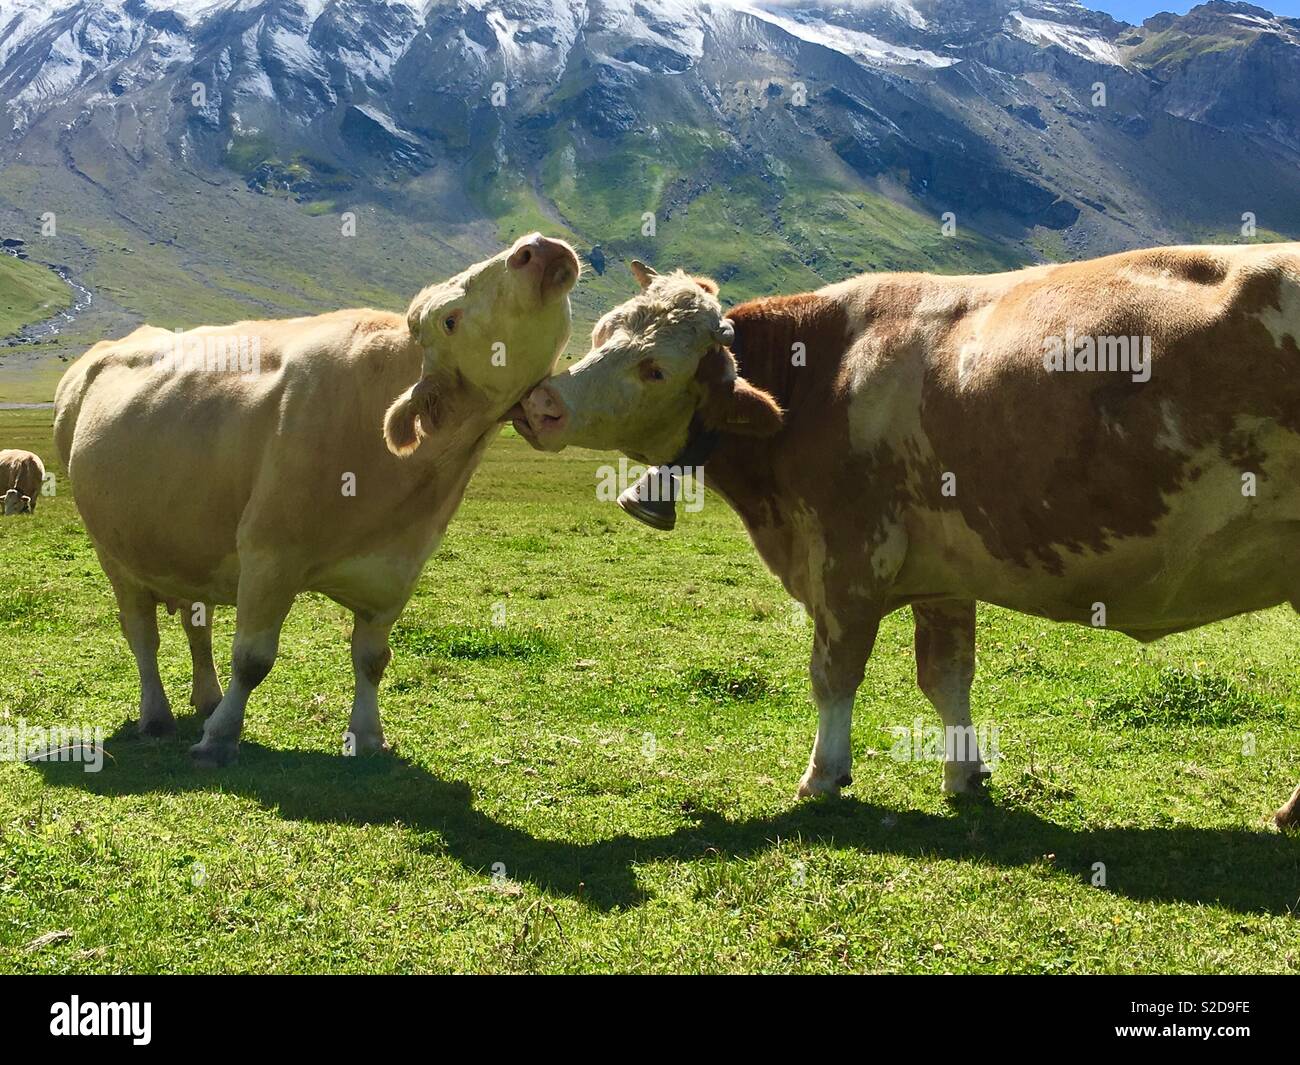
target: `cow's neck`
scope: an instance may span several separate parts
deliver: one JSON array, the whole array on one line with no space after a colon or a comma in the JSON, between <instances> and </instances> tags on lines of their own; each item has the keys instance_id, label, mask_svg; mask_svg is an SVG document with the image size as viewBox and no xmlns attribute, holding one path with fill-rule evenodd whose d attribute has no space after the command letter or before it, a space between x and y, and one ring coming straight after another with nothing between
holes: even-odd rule
<instances>
[{"instance_id":1,"label":"cow's neck","mask_svg":"<svg viewBox=\"0 0 1300 1065\"><path fill-rule=\"evenodd\" d=\"M727 314L735 326L735 339L732 349L742 376L772 394L786 411L794 410L836 377L844 353L847 330L847 317L841 301L815 293L794 296L763 298L739 305Z\"/></svg>"},{"instance_id":2,"label":"cow's neck","mask_svg":"<svg viewBox=\"0 0 1300 1065\"><path fill-rule=\"evenodd\" d=\"M457 501L491 439L499 429L499 421L487 396L453 372L444 374L436 385L435 420L421 423L428 434L413 453L401 459L394 468L405 474L409 501L422 510L421 503L442 509L449 491Z\"/></svg>"},{"instance_id":3,"label":"cow's neck","mask_svg":"<svg viewBox=\"0 0 1300 1065\"><path fill-rule=\"evenodd\" d=\"M495 416L487 397L461 380L450 379L438 389L436 424L412 457L431 475L437 476L440 471L460 472L467 457L479 451L500 427L500 419Z\"/></svg>"},{"instance_id":4,"label":"cow's neck","mask_svg":"<svg viewBox=\"0 0 1300 1065\"><path fill-rule=\"evenodd\" d=\"M719 489L750 527L769 521L775 501L774 458L783 441L810 419L816 419L831 401L847 345L848 317L840 301L812 293L794 296L766 298L743 303L727 313L736 328L732 350L742 377L773 395L786 413L786 429L770 440L724 435L705 465L706 482Z\"/></svg>"}]
</instances>

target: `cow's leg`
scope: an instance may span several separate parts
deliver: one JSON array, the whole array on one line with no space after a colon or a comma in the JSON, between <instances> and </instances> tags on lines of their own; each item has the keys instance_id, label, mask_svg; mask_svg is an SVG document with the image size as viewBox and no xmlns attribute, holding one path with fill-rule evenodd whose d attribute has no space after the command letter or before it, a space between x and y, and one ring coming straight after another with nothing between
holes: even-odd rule
<instances>
[{"instance_id":1,"label":"cow's leg","mask_svg":"<svg viewBox=\"0 0 1300 1065\"><path fill-rule=\"evenodd\" d=\"M971 720L969 694L974 675L976 603L972 600L951 600L912 605L915 622L915 646L918 685L939 714L945 729L945 757L943 771L943 791L955 794L980 790L985 785L989 771L983 762Z\"/></svg>"},{"instance_id":2,"label":"cow's leg","mask_svg":"<svg viewBox=\"0 0 1300 1065\"><path fill-rule=\"evenodd\" d=\"M1290 829L1300 827L1300 786L1298 784L1287 803L1277 810L1274 816L1276 825L1281 829Z\"/></svg>"},{"instance_id":3,"label":"cow's leg","mask_svg":"<svg viewBox=\"0 0 1300 1065\"><path fill-rule=\"evenodd\" d=\"M197 765L215 767L230 764L236 760L246 704L251 693L271 671L277 654L280 631L293 601L293 592L285 591L282 583L258 579L246 569L241 575L238 588L236 628L233 644L230 684L216 708L204 724L203 739L190 750Z\"/></svg>"},{"instance_id":4,"label":"cow's leg","mask_svg":"<svg viewBox=\"0 0 1300 1065\"><path fill-rule=\"evenodd\" d=\"M120 626L137 664L141 690L139 731L142 735L158 737L171 734L175 729L175 722L160 676L158 666L159 632L157 618L157 601L150 592L126 579L109 575L118 602Z\"/></svg>"},{"instance_id":5,"label":"cow's leg","mask_svg":"<svg viewBox=\"0 0 1300 1065\"><path fill-rule=\"evenodd\" d=\"M391 657L388 639L395 617L376 620L366 620L356 614L351 644L351 650L355 676L355 693L348 729L355 752L373 752L387 749L380 719L378 700L378 688Z\"/></svg>"},{"instance_id":6,"label":"cow's leg","mask_svg":"<svg viewBox=\"0 0 1300 1065\"><path fill-rule=\"evenodd\" d=\"M193 612L193 604L181 604L180 613L183 627L188 640L192 662L192 683L190 703L200 717L206 718L210 716L222 699L222 692L213 657L211 627L213 620L213 609L206 605L202 624L196 624Z\"/></svg>"},{"instance_id":7,"label":"cow's leg","mask_svg":"<svg viewBox=\"0 0 1300 1065\"><path fill-rule=\"evenodd\" d=\"M852 784L851 726L854 700L878 631L879 613L856 614L824 615L817 619L810 669L813 695L818 709L818 729L807 769L800 782L797 793L800 798L822 795L838 795L840 788Z\"/></svg>"}]
</instances>

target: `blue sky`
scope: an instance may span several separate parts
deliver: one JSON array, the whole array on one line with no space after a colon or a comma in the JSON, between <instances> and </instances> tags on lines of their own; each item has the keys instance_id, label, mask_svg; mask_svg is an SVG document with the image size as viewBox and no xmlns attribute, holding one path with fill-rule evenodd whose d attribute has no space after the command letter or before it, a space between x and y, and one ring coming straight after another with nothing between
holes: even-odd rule
<instances>
[{"instance_id":1,"label":"blue sky","mask_svg":"<svg viewBox=\"0 0 1300 1065\"><path fill-rule=\"evenodd\" d=\"M1197 4L1197 0L1115 0L1082 0L1084 6L1109 13L1114 17L1133 24L1139 24L1146 18L1160 11L1170 11L1184 13ZM1254 5L1281 15L1300 18L1300 0L1254 0Z\"/></svg>"}]
</instances>

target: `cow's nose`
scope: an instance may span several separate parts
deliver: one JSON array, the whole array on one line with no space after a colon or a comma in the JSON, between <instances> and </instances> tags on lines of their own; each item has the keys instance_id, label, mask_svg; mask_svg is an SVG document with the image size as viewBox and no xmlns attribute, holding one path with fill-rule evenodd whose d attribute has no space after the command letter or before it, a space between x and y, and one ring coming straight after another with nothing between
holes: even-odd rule
<instances>
[{"instance_id":1,"label":"cow's nose","mask_svg":"<svg viewBox=\"0 0 1300 1065\"><path fill-rule=\"evenodd\" d=\"M531 265L536 265L537 257L548 242L540 233L534 233L526 237L520 239L507 261L510 268L516 270L523 269Z\"/></svg>"},{"instance_id":2,"label":"cow's nose","mask_svg":"<svg viewBox=\"0 0 1300 1065\"><path fill-rule=\"evenodd\" d=\"M546 433L554 433L563 429L568 421L568 413L564 402L555 390L547 383L543 382L533 389L523 401L523 408L530 429L539 436Z\"/></svg>"},{"instance_id":3,"label":"cow's nose","mask_svg":"<svg viewBox=\"0 0 1300 1065\"><path fill-rule=\"evenodd\" d=\"M576 255L567 244L535 233L520 240L508 258L507 265L512 271L526 271L539 277L543 292L559 289L566 292L578 278L579 264Z\"/></svg>"}]
</instances>

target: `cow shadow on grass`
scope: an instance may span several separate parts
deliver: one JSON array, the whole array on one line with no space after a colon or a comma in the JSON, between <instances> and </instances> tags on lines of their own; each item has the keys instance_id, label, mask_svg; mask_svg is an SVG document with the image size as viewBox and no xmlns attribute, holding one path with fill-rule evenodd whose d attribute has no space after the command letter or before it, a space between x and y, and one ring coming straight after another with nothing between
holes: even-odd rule
<instances>
[{"instance_id":1,"label":"cow shadow on grass","mask_svg":"<svg viewBox=\"0 0 1300 1065\"><path fill-rule=\"evenodd\" d=\"M956 806L946 815L888 807L857 797L798 804L773 815L731 820L706 809L684 814L691 822L668 833L646 836L619 835L589 843L539 837L477 810L469 783L442 779L396 754L357 758L315 751L279 750L244 742L238 766L214 772L193 768L185 751L200 732L190 718L177 738L159 742L138 739L131 723L104 742L111 756L101 773L86 773L77 764L33 763L52 787L73 787L104 797L220 790L250 799L284 819L330 824L398 826L434 838L420 845L486 875L501 862L511 878L603 910L636 906L650 898L636 878L639 864L658 861L688 862L757 855L782 841L797 840L928 860L943 859L1003 867L1035 866L1047 874L1092 883L1095 863L1106 863L1106 889L1134 900L1220 905L1242 913L1300 913L1300 839L1265 830L1164 827L1074 828L1048 821L1028 809L987 803Z\"/></svg>"}]
</instances>

